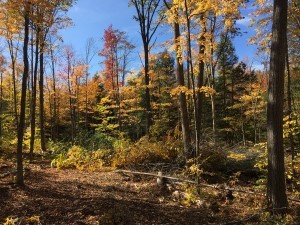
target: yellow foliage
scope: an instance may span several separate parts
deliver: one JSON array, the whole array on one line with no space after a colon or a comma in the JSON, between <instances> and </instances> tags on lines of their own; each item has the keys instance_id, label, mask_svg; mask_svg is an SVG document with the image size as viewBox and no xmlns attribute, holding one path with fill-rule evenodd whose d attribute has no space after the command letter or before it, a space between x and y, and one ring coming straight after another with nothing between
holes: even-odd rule
<instances>
[{"instance_id":1,"label":"yellow foliage","mask_svg":"<svg viewBox=\"0 0 300 225\"><path fill-rule=\"evenodd\" d=\"M216 94L216 90L215 89L208 86L202 86L200 90L200 92L206 93L205 94L205 96L208 97L213 95Z\"/></svg>"},{"instance_id":2,"label":"yellow foliage","mask_svg":"<svg viewBox=\"0 0 300 225\"><path fill-rule=\"evenodd\" d=\"M94 170L99 169L105 166L110 166L110 161L112 157L112 153L111 150L104 150L90 151L90 152L78 146L72 146L67 152L66 154L61 153L51 162L51 166L59 169L74 168L81 170L86 169L90 170Z\"/></svg>"},{"instance_id":3,"label":"yellow foliage","mask_svg":"<svg viewBox=\"0 0 300 225\"><path fill-rule=\"evenodd\" d=\"M31 216L31 217L26 219L25 222L26 220L26 224L37 225L41 225L42 223L40 221L40 216Z\"/></svg>"},{"instance_id":4,"label":"yellow foliage","mask_svg":"<svg viewBox=\"0 0 300 225\"><path fill-rule=\"evenodd\" d=\"M14 225L18 224L19 219L17 218L14 219L14 218L9 217L8 219L7 217L3 225Z\"/></svg>"},{"instance_id":5,"label":"yellow foliage","mask_svg":"<svg viewBox=\"0 0 300 225\"><path fill-rule=\"evenodd\" d=\"M238 154L230 153L232 154L228 155L228 158L230 158L238 161L243 160L247 159L245 158L247 157L243 154Z\"/></svg>"},{"instance_id":6,"label":"yellow foliage","mask_svg":"<svg viewBox=\"0 0 300 225\"><path fill-rule=\"evenodd\" d=\"M137 165L142 164L147 162L151 162L166 161L175 158L177 154L176 150L169 147L163 142L150 142L147 137L143 137L136 143L128 146L124 148L118 147L112 161L112 166L117 167L122 167L130 165Z\"/></svg>"},{"instance_id":7,"label":"yellow foliage","mask_svg":"<svg viewBox=\"0 0 300 225\"><path fill-rule=\"evenodd\" d=\"M172 89L170 93L172 96L178 96L182 93L187 94L185 95L190 95L192 94L192 90L191 90L184 86L179 86L177 87Z\"/></svg>"},{"instance_id":8,"label":"yellow foliage","mask_svg":"<svg viewBox=\"0 0 300 225\"><path fill-rule=\"evenodd\" d=\"M297 114L294 113L294 114L289 115L283 118L283 123L284 121L283 128L283 134L284 138L288 138L290 135L295 136L300 133L300 127L298 126L297 119Z\"/></svg>"}]
</instances>

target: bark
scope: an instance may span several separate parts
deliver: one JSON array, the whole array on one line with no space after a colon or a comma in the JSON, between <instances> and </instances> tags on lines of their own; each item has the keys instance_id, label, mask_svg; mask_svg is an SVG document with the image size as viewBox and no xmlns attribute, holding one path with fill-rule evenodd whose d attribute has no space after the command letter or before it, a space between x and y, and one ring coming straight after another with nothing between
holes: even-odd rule
<instances>
[{"instance_id":1,"label":"bark","mask_svg":"<svg viewBox=\"0 0 300 225\"><path fill-rule=\"evenodd\" d=\"M210 46L211 44L210 51L210 55L211 53L210 60L210 78L208 79L210 83L210 87L214 89L215 89L215 79L216 63L214 63L214 49L213 40L213 36L211 36L210 41ZM212 120L213 137L213 141L215 144L216 134L216 97L215 93L212 93L210 97L211 98L211 102ZM211 33L213 33L215 31L216 23L216 16L213 17L215 18L211 21L210 28Z\"/></svg>"},{"instance_id":2,"label":"bark","mask_svg":"<svg viewBox=\"0 0 300 225\"><path fill-rule=\"evenodd\" d=\"M291 123L292 119L292 112L293 114L292 105L292 97L291 80L290 65L289 61L288 46L287 37L286 40L286 59L287 77L287 96L288 106L289 124L289 128L290 132L289 133L289 139L291 151L292 163L293 179L295 175L295 170L294 166L295 162L295 150L294 141L294 137L291 131L292 127Z\"/></svg>"},{"instance_id":3,"label":"bark","mask_svg":"<svg viewBox=\"0 0 300 225\"><path fill-rule=\"evenodd\" d=\"M28 48L29 36L29 2L25 2L24 24L24 35L23 54L24 68L22 80L21 102L20 117L18 128L17 137L18 135L17 150L17 165L16 184L20 186L24 185L23 168L23 142L25 126L26 103L26 97L27 81L29 74Z\"/></svg>"},{"instance_id":4,"label":"bark","mask_svg":"<svg viewBox=\"0 0 300 225\"><path fill-rule=\"evenodd\" d=\"M71 127L71 134L72 144L74 143L75 135L75 126L74 124L75 120L74 116L74 112L73 107L74 109L73 94L71 88L71 61L70 61L71 59L68 53L67 55L68 64L67 73L68 84L69 100L69 109L70 113Z\"/></svg>"},{"instance_id":5,"label":"bark","mask_svg":"<svg viewBox=\"0 0 300 225\"><path fill-rule=\"evenodd\" d=\"M80 85L80 77L78 76L76 76L76 107L74 108L75 112L74 110L75 120L75 131L78 126L79 128L80 114L79 109L80 103L79 99L80 97L80 93L79 89Z\"/></svg>"},{"instance_id":6,"label":"bark","mask_svg":"<svg viewBox=\"0 0 300 225\"><path fill-rule=\"evenodd\" d=\"M30 145L30 161L34 160L33 159L33 154L35 138L36 119L36 104L37 86L37 76L38 70L39 52L39 37L40 31L41 30L37 29L36 37L35 56L35 60L32 84L32 93L31 112L31 116L30 120L31 124L31 128Z\"/></svg>"},{"instance_id":7,"label":"bark","mask_svg":"<svg viewBox=\"0 0 300 225\"><path fill-rule=\"evenodd\" d=\"M95 56L96 54L95 42L94 39L90 38L89 38L86 43L85 48L85 62L86 66L85 73L85 127L87 131L88 129L88 106L89 102L88 93L88 87L89 71L89 67L91 62Z\"/></svg>"},{"instance_id":8,"label":"bark","mask_svg":"<svg viewBox=\"0 0 300 225\"><path fill-rule=\"evenodd\" d=\"M53 50L51 46L50 47L50 52L51 64L52 80L53 98L53 115L52 120L51 118L53 124L52 139L54 140L58 134L58 128L57 130L58 120L57 115L58 117L57 108L57 99L56 86L55 69L55 62Z\"/></svg>"},{"instance_id":9,"label":"bark","mask_svg":"<svg viewBox=\"0 0 300 225\"><path fill-rule=\"evenodd\" d=\"M118 124L120 133L122 130L122 122L121 109L121 105L120 82L120 78L119 71L120 73L118 55L118 50L116 47L114 53L115 54L116 70L116 102L118 114L117 112L118 120Z\"/></svg>"},{"instance_id":10,"label":"bark","mask_svg":"<svg viewBox=\"0 0 300 225\"><path fill-rule=\"evenodd\" d=\"M186 162L193 157L192 152L191 139L189 123L189 120L187 107L186 96L184 92L180 92L179 97L180 118L181 118L182 133L184 148L185 158ZM184 77L183 58L182 60L181 49L180 41L181 35L180 30L180 26L178 22L178 13L179 12L175 11L174 30L174 39L176 54L176 66L177 64L176 71L177 85L180 86L185 86ZM171 7L167 2L166 0L163 0L165 5L169 10Z\"/></svg>"},{"instance_id":11,"label":"bark","mask_svg":"<svg viewBox=\"0 0 300 225\"><path fill-rule=\"evenodd\" d=\"M45 44L43 39L41 44L40 51L40 76L39 85L40 103L40 109L39 107L40 113L40 127L41 149L42 151L46 151L45 136L44 117L45 119L44 110L44 46Z\"/></svg>"},{"instance_id":12,"label":"bark","mask_svg":"<svg viewBox=\"0 0 300 225\"><path fill-rule=\"evenodd\" d=\"M255 144L258 143L259 139L258 138L257 132L258 133L257 129L258 129L257 113L258 99L261 93L260 94L261 89L262 81L260 81L259 88L258 96L255 99L254 104L254 108L253 110L254 114L253 118L254 134L254 142Z\"/></svg>"},{"instance_id":13,"label":"bark","mask_svg":"<svg viewBox=\"0 0 300 225\"><path fill-rule=\"evenodd\" d=\"M192 84L193 98L193 108L194 114L195 134L195 152L192 154L196 157L199 153L200 141L200 129L201 123L199 120L199 113L198 111L199 107L196 95L195 78L193 65L192 60L192 55L191 38L190 19L188 13L188 11L187 0L184 1L185 5L185 16L187 27L187 33L188 41L187 39L188 45L188 63L190 66L190 72Z\"/></svg>"},{"instance_id":14,"label":"bark","mask_svg":"<svg viewBox=\"0 0 300 225\"><path fill-rule=\"evenodd\" d=\"M267 130L268 152L268 184L267 195L270 208L274 214L282 214L286 213L288 205L286 190L286 186L284 162L283 133L283 115L284 77L285 67L286 45L285 47L287 28L287 0L274 0L272 35L271 49L270 66L270 73L268 91L267 116Z\"/></svg>"},{"instance_id":15,"label":"bark","mask_svg":"<svg viewBox=\"0 0 300 225\"><path fill-rule=\"evenodd\" d=\"M2 122L3 106L3 74L1 71L0 78L0 138L2 135ZM2 145L2 141L1 141L2 139L0 139L0 149Z\"/></svg>"},{"instance_id":16,"label":"bark","mask_svg":"<svg viewBox=\"0 0 300 225\"><path fill-rule=\"evenodd\" d=\"M16 79L16 59L17 57L15 51L14 53L13 44L12 40L8 40L8 44L11 60L12 66L12 71L13 87L13 91L14 109L14 114L16 126L17 130L18 128L19 121L17 120L19 119L18 116L17 104L18 104L17 100L17 96Z\"/></svg>"},{"instance_id":17,"label":"bark","mask_svg":"<svg viewBox=\"0 0 300 225\"><path fill-rule=\"evenodd\" d=\"M200 58L198 68L199 66L199 73L197 77L197 89L198 87L197 96L197 104L198 112L197 116L198 140L200 144L201 138L202 121L203 103L203 92L200 91L204 84L204 80L205 64L202 58L201 58ZM199 46L199 53L200 57L203 57L203 56L205 52L205 47L204 42L205 44L205 37L206 31L205 24L203 25L204 29L201 31L203 32L199 40L200 41ZM202 22L204 18L202 14L200 18ZM200 152L197 152L197 157L199 153Z\"/></svg>"},{"instance_id":18,"label":"bark","mask_svg":"<svg viewBox=\"0 0 300 225\"><path fill-rule=\"evenodd\" d=\"M89 73L88 68L86 68L85 75L85 128L88 129L88 79Z\"/></svg>"},{"instance_id":19,"label":"bark","mask_svg":"<svg viewBox=\"0 0 300 225\"><path fill-rule=\"evenodd\" d=\"M179 93L179 101L181 121L183 140L185 156L185 160L187 161L192 158L191 133L190 135L190 133L189 120L187 107L186 96L184 92ZM184 80L184 72L182 60L182 56L179 53L181 52L180 41L180 28L179 23L175 22L174 25L174 30L175 40L176 50L177 54L176 59L177 66L176 71L177 82L178 86L183 86L185 85Z\"/></svg>"},{"instance_id":20,"label":"bark","mask_svg":"<svg viewBox=\"0 0 300 225\"><path fill-rule=\"evenodd\" d=\"M145 84L146 88L145 90L146 112L146 134L149 134L149 131L152 124L152 117L151 102L149 84L150 79L149 74L149 62L150 44L153 37L161 21L154 22L154 17L158 9L159 4L161 0L155 0L147 1L143 0L139 1L137 0L131 0L134 6L138 15L136 17L139 23L141 36L142 37L144 52L144 62Z\"/></svg>"},{"instance_id":21,"label":"bark","mask_svg":"<svg viewBox=\"0 0 300 225\"><path fill-rule=\"evenodd\" d=\"M145 82L146 88L145 92L146 110L146 134L149 134L150 127L152 124L151 104L150 94L149 83L150 79L149 74L149 48L147 43L144 43L144 60L145 66L144 64Z\"/></svg>"}]
</instances>

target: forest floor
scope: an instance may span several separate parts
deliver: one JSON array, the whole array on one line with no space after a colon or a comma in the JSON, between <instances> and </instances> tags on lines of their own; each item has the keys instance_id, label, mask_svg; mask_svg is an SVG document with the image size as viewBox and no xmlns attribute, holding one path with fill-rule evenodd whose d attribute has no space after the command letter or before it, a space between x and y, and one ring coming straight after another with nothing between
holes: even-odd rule
<instances>
[{"instance_id":1,"label":"forest floor","mask_svg":"<svg viewBox=\"0 0 300 225\"><path fill-rule=\"evenodd\" d=\"M196 200L189 206L184 205L180 197L181 192L162 190L156 183L156 177L147 177L125 176L108 169L95 172L72 170L60 170L50 167L49 160L30 164L25 179L25 186L21 188L15 186L11 181L11 177L0 179L0 225L10 218L11 224L125 224L227 224L267 224L266 221L262 222L262 217L259 213L259 202L264 201L260 198L247 195L238 195L234 193L235 198L229 201L216 192L212 193L202 192L202 198ZM300 215L300 206L294 205L295 215ZM2 170L9 169L10 165L6 163Z\"/></svg>"}]
</instances>

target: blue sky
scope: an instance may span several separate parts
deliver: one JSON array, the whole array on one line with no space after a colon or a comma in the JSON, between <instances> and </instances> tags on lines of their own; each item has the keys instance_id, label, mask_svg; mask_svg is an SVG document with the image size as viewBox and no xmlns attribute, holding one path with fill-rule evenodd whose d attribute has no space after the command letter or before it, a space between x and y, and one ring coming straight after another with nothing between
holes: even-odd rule
<instances>
[{"instance_id":1,"label":"blue sky","mask_svg":"<svg viewBox=\"0 0 300 225\"><path fill-rule=\"evenodd\" d=\"M78 0L77 4L72 7L68 13L68 15L73 21L74 25L61 32L61 34L64 40L64 44L73 46L79 56L84 52L85 44L88 38L94 38L97 42L97 47L99 51L102 47L102 43L101 39L104 31L111 23L115 29L127 32L129 38L137 47L133 55L135 62L139 62L138 54L141 49L140 44L139 27L137 22L133 20L133 16L136 10L132 7L128 7L128 0ZM247 40L254 34L253 30L248 28L249 23L248 10L243 10L243 12L245 19L238 21L238 25L241 29L242 32L248 32L241 37L235 38L236 51L241 61L247 56L249 59L249 63L253 63L254 67L259 68L260 62L255 60L255 54L256 48L248 44ZM92 63L92 71L99 71L100 67L99 63L101 59L99 57L95 57ZM161 35L166 30L160 30L156 35ZM169 28L164 28L169 32Z\"/></svg>"}]
</instances>

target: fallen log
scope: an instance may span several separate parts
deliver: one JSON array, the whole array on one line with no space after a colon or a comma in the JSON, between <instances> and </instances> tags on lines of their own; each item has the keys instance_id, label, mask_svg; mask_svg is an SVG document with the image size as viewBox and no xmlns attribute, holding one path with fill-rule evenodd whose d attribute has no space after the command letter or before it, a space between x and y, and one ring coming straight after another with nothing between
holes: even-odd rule
<instances>
[{"instance_id":1,"label":"fallen log","mask_svg":"<svg viewBox=\"0 0 300 225\"><path fill-rule=\"evenodd\" d=\"M246 193L251 194L260 195L264 196L266 195L262 194L256 192L238 189L234 189L229 187L223 187L215 185L211 185L202 183L198 183L197 181L190 180L174 177L167 176L163 175L145 172L132 171L128 170L117 170L114 172L118 173L131 174L142 175L151 176L159 178L163 178L169 180L185 183L193 184L198 185L204 187L211 188L219 190L224 190L229 191Z\"/></svg>"},{"instance_id":2,"label":"fallen log","mask_svg":"<svg viewBox=\"0 0 300 225\"><path fill-rule=\"evenodd\" d=\"M150 176L165 179L182 183L187 183L196 185L208 188L210 188L222 191L227 191L236 192L254 195L262 196L266 197L266 194L261 193L257 192L239 189L235 189L227 186L227 187L215 185L211 185L197 182L197 181L190 180L174 177L169 176L161 175L162 173L155 174L153 173L144 172L125 170L117 170L113 172L124 174L132 174ZM295 202L300 203L300 200L299 200L292 198L287 198L291 201Z\"/></svg>"}]
</instances>

